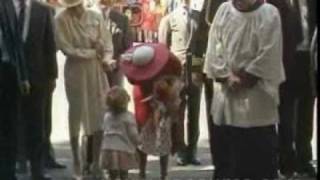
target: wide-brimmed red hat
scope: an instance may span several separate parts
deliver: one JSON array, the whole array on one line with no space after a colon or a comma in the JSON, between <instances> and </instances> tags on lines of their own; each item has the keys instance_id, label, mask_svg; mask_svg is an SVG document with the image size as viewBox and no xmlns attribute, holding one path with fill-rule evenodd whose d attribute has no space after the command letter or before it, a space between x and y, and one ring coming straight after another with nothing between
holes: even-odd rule
<instances>
[{"instance_id":1,"label":"wide-brimmed red hat","mask_svg":"<svg viewBox=\"0 0 320 180\"><path fill-rule=\"evenodd\" d=\"M130 80L137 81L142 81L149 80L156 76L163 68L169 60L169 51L167 47L163 44L148 43L144 43L133 47L129 49L121 56L120 67L123 72Z\"/></svg>"}]
</instances>

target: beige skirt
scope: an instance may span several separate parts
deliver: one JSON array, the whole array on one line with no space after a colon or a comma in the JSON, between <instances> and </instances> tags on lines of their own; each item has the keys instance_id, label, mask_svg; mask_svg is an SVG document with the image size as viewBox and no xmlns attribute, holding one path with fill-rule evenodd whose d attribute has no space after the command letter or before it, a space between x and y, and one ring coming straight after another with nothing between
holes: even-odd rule
<instances>
[{"instance_id":1,"label":"beige skirt","mask_svg":"<svg viewBox=\"0 0 320 180\"><path fill-rule=\"evenodd\" d=\"M121 151L111 150L104 150L101 152L100 159L100 166L102 169L113 170L128 170L138 168L138 155L135 153L130 153Z\"/></svg>"}]
</instances>

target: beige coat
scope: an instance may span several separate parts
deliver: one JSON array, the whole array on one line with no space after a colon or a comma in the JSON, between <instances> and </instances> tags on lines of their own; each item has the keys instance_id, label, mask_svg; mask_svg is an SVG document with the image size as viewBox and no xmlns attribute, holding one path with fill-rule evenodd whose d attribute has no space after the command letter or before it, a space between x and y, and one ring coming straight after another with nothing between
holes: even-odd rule
<instances>
[{"instance_id":1,"label":"beige coat","mask_svg":"<svg viewBox=\"0 0 320 180\"><path fill-rule=\"evenodd\" d=\"M82 125L84 130L85 135L91 135L102 128L102 123L104 111L104 95L109 86L101 65L101 60L98 60L96 52L92 44L98 41L105 47L106 58L111 60L112 54L112 40L109 32L104 24L103 17L93 11L87 10L85 12L80 18L74 17L68 10L64 10L56 17L56 32L58 47L67 57L65 68L65 84L66 92L69 104L69 110L70 132L71 136L78 136L80 129L80 125Z\"/></svg>"}]
</instances>

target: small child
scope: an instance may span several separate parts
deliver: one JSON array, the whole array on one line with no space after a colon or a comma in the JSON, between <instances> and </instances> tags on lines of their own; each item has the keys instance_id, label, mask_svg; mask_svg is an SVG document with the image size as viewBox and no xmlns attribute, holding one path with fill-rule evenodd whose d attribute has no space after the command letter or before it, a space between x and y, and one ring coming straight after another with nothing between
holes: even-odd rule
<instances>
[{"instance_id":1,"label":"small child","mask_svg":"<svg viewBox=\"0 0 320 180\"><path fill-rule=\"evenodd\" d=\"M128 93L122 88L117 86L113 86L107 94L106 102L108 109L104 117L103 130L102 150L100 158L100 165L104 170L108 170L110 180L116 180L119 176L121 180L128 180L128 170L137 167L137 162L136 149L139 143L139 139L137 127L134 115L127 110L128 103L130 99Z\"/></svg>"}]
</instances>

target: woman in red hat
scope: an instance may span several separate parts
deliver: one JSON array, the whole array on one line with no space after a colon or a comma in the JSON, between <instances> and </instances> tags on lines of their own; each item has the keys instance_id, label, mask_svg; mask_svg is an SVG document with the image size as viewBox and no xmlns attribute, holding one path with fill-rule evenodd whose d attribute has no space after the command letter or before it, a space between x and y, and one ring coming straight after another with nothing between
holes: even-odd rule
<instances>
[{"instance_id":1,"label":"woman in red hat","mask_svg":"<svg viewBox=\"0 0 320 180\"><path fill-rule=\"evenodd\" d=\"M183 145L183 138L182 140L175 138L182 136L172 134L179 131L171 130L177 127L181 127L179 119L180 92L182 88L182 82L180 79L181 65L179 60L167 49L165 45L159 44L143 44L129 49L122 57L121 68L128 79L135 86L133 91L135 110L135 115L139 128L142 140L142 144L139 149L141 157L140 168L140 177L145 179L145 174L147 158L147 154L155 155L160 157L161 175L161 179L166 179L167 177L169 154L175 152L178 146Z\"/></svg>"}]
</instances>

